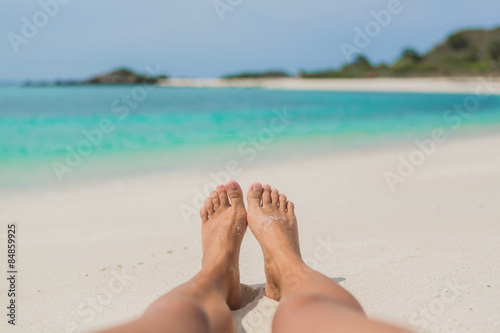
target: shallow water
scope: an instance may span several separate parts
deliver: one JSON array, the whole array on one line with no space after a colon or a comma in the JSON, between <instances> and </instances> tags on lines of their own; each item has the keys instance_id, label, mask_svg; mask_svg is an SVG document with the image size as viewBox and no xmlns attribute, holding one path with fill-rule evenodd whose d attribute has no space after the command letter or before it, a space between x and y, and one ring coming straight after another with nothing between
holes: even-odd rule
<instances>
[{"instance_id":1,"label":"shallow water","mask_svg":"<svg viewBox=\"0 0 500 333\"><path fill-rule=\"evenodd\" d=\"M245 89L174 88L131 86L110 86L104 87L86 86L82 87L0 87L0 188L38 183L56 183L100 175L112 175L155 170L193 168L221 163L234 159L251 162L257 159L295 154L323 153L337 149L406 141L429 136L433 129L440 127L448 133L473 133L498 129L500 122L500 96L488 96L482 101L472 95L448 94L340 92Z\"/></svg>"}]
</instances>

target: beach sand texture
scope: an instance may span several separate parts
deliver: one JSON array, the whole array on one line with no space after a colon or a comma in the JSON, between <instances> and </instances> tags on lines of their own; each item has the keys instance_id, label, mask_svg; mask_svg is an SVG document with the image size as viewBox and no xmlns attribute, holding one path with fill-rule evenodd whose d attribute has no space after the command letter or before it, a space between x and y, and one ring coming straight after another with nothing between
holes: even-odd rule
<instances>
[{"instance_id":1,"label":"beach sand texture","mask_svg":"<svg viewBox=\"0 0 500 333\"><path fill-rule=\"evenodd\" d=\"M442 145L409 177L392 192L384 179L384 172L397 170L399 155L407 156L415 149L414 145L330 153L324 156L260 162L245 167L237 179L245 190L254 181L268 183L285 193L296 205L303 256L309 265L337 281L356 296L371 317L389 321L418 331L435 332L500 332L500 165L500 135L451 139ZM2 240L9 221L18 223L19 305L17 330L24 332L58 332L89 331L129 320L142 313L151 301L193 276L201 266L200 221L193 215L187 222L178 210L181 204L191 205L194 188L201 188L211 181L207 173L191 172L161 173L64 185L50 189L1 193L0 219L3 223ZM257 241L248 230L244 241L241 256L242 283L246 284L244 308L233 312L239 332L268 332L277 303L264 297L263 284L265 280L262 255ZM0 323L0 331L16 331L7 327L5 317ZM5 290L5 279L1 279L0 289ZM1 265L5 272L5 259Z\"/></svg>"},{"instance_id":2,"label":"beach sand texture","mask_svg":"<svg viewBox=\"0 0 500 333\"><path fill-rule=\"evenodd\" d=\"M339 91L373 91L406 92L445 93L475 93L479 88L481 93L485 93L484 86L486 86L490 89L490 93L500 91L500 78L489 76L483 77L446 77L424 78L371 78L349 79L312 79L290 78L266 79L178 79L174 78L161 82L161 86L180 87L223 87L246 88L280 89L293 90L316 90Z\"/></svg>"}]
</instances>

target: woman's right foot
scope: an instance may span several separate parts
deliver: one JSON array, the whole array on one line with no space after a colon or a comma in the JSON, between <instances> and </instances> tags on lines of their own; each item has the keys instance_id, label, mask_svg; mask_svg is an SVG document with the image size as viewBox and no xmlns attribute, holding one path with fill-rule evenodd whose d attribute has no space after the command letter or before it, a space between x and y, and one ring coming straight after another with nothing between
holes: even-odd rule
<instances>
[{"instance_id":1,"label":"woman's right foot","mask_svg":"<svg viewBox=\"0 0 500 333\"><path fill-rule=\"evenodd\" d=\"M294 276L290 277L290 273L300 278L304 264L301 258L298 235L297 220L294 211L294 207L293 203L289 202L284 194L279 194L279 190L273 189L268 185L263 186L259 183L254 183L249 189L247 194L248 206L247 221L252 232L259 242L263 251L265 264L266 284L266 296L279 301L282 295L283 280L292 281Z\"/></svg>"}]
</instances>

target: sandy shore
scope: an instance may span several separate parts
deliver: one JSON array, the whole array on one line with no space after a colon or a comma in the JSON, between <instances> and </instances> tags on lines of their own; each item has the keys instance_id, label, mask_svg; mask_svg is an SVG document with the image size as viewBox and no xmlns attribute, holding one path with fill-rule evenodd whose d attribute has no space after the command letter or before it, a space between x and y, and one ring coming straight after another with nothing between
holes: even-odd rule
<instances>
[{"instance_id":1,"label":"sandy shore","mask_svg":"<svg viewBox=\"0 0 500 333\"><path fill-rule=\"evenodd\" d=\"M498 332L500 328L500 210L498 204L500 196L500 136L485 137L450 140L441 146L409 177L392 192L384 179L384 172L397 170L399 155L407 156L414 150L414 146L333 153L327 156L304 159L297 157L294 161L260 162L245 167L237 178L245 189L256 179L278 188L296 203L303 256L309 264L340 283L357 297L371 317L387 320L416 330L430 332ZM19 269L18 327L7 328L5 314L0 323L1 332L72 332L87 331L128 320L139 314L156 298L191 277L200 267L201 252L199 220L194 216L185 221L179 208L192 204L194 189L202 189L211 180L208 171L195 173L187 172L159 174L52 188L41 192L3 193L0 199L1 236L4 245L7 223L16 222L18 226ZM241 259L242 282L250 286L245 293L248 304L234 314L240 332L269 332L270 322L277 304L262 295L264 279L262 256L258 244L250 232L246 234ZM1 270L6 271L5 246L2 246ZM6 279L1 279L0 290L6 290ZM5 292L0 299L5 312Z\"/></svg>"},{"instance_id":2,"label":"sandy shore","mask_svg":"<svg viewBox=\"0 0 500 333\"><path fill-rule=\"evenodd\" d=\"M425 92L458 93L474 93L479 89L484 89L485 86L489 87L490 91L500 95L500 78L483 77L445 78L438 78L385 78L363 79L304 79L294 78L272 79L234 79L230 80L212 79L171 79L162 83L161 86L180 87L206 87L217 88L226 87L249 88L279 89L298 90L321 90L344 91L379 91L402 92Z\"/></svg>"}]
</instances>

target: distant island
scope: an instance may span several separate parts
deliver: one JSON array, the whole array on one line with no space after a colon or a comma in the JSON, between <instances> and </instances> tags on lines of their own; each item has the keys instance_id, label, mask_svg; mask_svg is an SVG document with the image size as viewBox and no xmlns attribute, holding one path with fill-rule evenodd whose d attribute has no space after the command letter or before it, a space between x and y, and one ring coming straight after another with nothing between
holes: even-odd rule
<instances>
[{"instance_id":1,"label":"distant island","mask_svg":"<svg viewBox=\"0 0 500 333\"><path fill-rule=\"evenodd\" d=\"M125 68L121 68L116 70L109 73L99 75L88 80L81 82L84 84L158 84L159 81L167 79L166 75L155 76L153 77L145 75L137 74L130 70Z\"/></svg>"},{"instance_id":2,"label":"distant island","mask_svg":"<svg viewBox=\"0 0 500 333\"><path fill-rule=\"evenodd\" d=\"M354 78L387 77L429 77L438 76L442 77L465 76L476 76L491 72L499 76L500 44L500 28L489 30L462 30L453 34L426 54L420 54L412 48L405 49L398 60L391 65L385 64L373 65L366 55L360 54L351 62L337 69L309 72L298 72L298 78ZM271 72L235 74L221 77L221 79L254 79L288 77L286 73L278 71Z\"/></svg>"},{"instance_id":3,"label":"distant island","mask_svg":"<svg viewBox=\"0 0 500 333\"><path fill-rule=\"evenodd\" d=\"M260 72L262 73L257 72L253 73L249 72L238 74L229 75L223 76L220 78L225 79L257 79L278 78L282 78L291 77L292 75L282 71L267 71L265 72Z\"/></svg>"},{"instance_id":4,"label":"distant island","mask_svg":"<svg viewBox=\"0 0 500 333\"><path fill-rule=\"evenodd\" d=\"M83 81L64 81L58 80L53 83L45 82L25 82L23 86L50 86L54 85L59 86L90 85L114 85L137 84L155 85L169 78L165 75L154 76L154 77L136 73L129 69L125 68L120 68L108 73L102 74Z\"/></svg>"}]
</instances>

